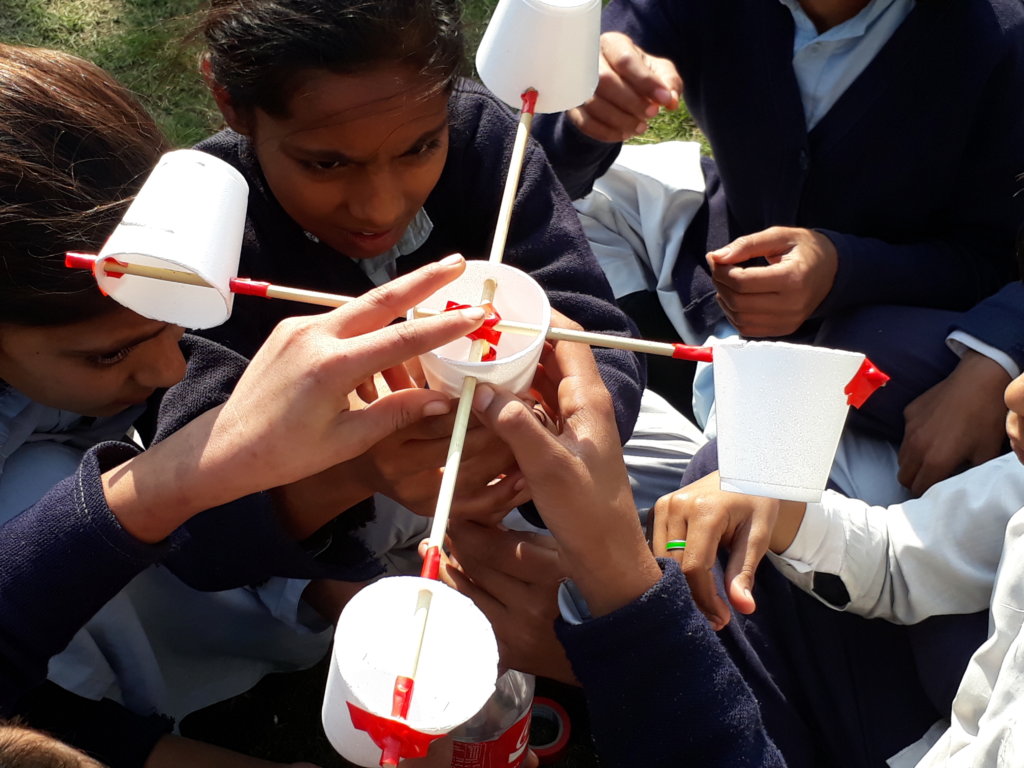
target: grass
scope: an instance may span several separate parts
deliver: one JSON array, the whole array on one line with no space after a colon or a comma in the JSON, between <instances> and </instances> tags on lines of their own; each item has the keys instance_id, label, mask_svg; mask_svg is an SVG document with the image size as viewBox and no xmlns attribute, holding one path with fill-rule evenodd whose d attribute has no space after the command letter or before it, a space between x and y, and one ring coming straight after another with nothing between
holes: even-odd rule
<instances>
[{"instance_id":1,"label":"grass","mask_svg":"<svg viewBox=\"0 0 1024 768\"><path fill-rule=\"evenodd\" d=\"M198 44L182 42L194 25L196 12L205 5L204 0L0 0L0 41L56 48L74 53L101 65L135 92L176 146L190 146L222 127L222 121L197 72ZM676 139L703 140L684 107L678 113L661 113L638 143ZM497 0L464 0L464 18L470 52L474 51Z\"/></svg>"}]
</instances>

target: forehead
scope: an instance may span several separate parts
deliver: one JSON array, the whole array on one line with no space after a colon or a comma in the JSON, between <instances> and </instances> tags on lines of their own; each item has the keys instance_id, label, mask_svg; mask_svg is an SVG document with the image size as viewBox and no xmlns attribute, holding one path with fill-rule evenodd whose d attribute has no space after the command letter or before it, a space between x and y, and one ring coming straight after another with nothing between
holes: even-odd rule
<instances>
[{"instance_id":1,"label":"forehead","mask_svg":"<svg viewBox=\"0 0 1024 768\"><path fill-rule=\"evenodd\" d=\"M279 118L259 111L257 140L261 143L271 141L299 148L326 149L344 153L354 158L367 157L391 147L404 151L410 147L404 145L425 133L443 126L447 118L448 93L406 68L392 66L355 74L337 74L322 70L307 71L298 79L299 85L287 104L287 115Z\"/></svg>"},{"instance_id":2,"label":"forehead","mask_svg":"<svg viewBox=\"0 0 1024 768\"><path fill-rule=\"evenodd\" d=\"M158 331L167 324L145 318L125 308L118 306L110 311L94 318L70 324L55 326L3 326L0 334L9 352L14 348L60 355L113 350L123 346L129 346L136 341Z\"/></svg>"}]
</instances>

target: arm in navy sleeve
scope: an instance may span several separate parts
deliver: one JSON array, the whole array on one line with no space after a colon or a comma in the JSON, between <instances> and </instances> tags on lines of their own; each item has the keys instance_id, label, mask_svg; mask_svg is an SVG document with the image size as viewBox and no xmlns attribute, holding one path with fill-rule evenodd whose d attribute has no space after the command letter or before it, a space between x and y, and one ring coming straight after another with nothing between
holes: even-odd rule
<instances>
[{"instance_id":1,"label":"arm in navy sleeve","mask_svg":"<svg viewBox=\"0 0 1024 768\"><path fill-rule=\"evenodd\" d=\"M1009 355L1020 367L1024 370L1024 282L1015 281L962 315L951 330L960 330Z\"/></svg>"},{"instance_id":2,"label":"arm in navy sleeve","mask_svg":"<svg viewBox=\"0 0 1024 768\"><path fill-rule=\"evenodd\" d=\"M781 767L785 763L764 728L756 700L706 620L693 603L683 575L674 561L660 560L664 577L635 602L604 616L573 625L559 619L555 626L584 692L601 763L608 768L677 768L682 765L729 768Z\"/></svg>"}]
</instances>

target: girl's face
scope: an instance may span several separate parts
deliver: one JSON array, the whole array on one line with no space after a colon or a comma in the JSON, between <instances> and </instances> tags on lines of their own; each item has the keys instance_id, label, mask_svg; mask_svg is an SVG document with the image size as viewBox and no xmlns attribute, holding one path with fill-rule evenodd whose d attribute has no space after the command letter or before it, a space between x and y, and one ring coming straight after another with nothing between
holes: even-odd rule
<instances>
[{"instance_id":1,"label":"girl's face","mask_svg":"<svg viewBox=\"0 0 1024 768\"><path fill-rule=\"evenodd\" d=\"M180 327L144 318L119 306L108 314L78 323L48 327L0 325L0 378L31 399L41 404L93 417L110 416L147 399L156 389L170 387L184 376L185 362L178 343L184 331Z\"/></svg>"},{"instance_id":2,"label":"girl's face","mask_svg":"<svg viewBox=\"0 0 1024 768\"><path fill-rule=\"evenodd\" d=\"M292 219L327 245L352 258L369 259L388 251L398 242L434 187L444 167L448 145L447 91L424 96L423 80L397 65L348 76L315 69L308 72L288 104L288 117L275 117L255 108L240 121L227 109L228 122L251 138L258 159L273 194Z\"/></svg>"}]
</instances>

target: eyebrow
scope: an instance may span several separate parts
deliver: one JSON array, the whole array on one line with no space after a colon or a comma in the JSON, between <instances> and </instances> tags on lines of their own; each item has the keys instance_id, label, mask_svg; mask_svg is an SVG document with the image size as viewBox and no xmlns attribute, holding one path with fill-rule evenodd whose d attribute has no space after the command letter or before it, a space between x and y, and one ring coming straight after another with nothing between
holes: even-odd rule
<instances>
[{"instance_id":1,"label":"eyebrow","mask_svg":"<svg viewBox=\"0 0 1024 768\"><path fill-rule=\"evenodd\" d=\"M158 336L170 325L166 323L162 323L155 330L122 341L110 342L100 348L84 349L73 349L67 351L70 355L87 357L92 356L102 356L117 352L123 349L137 346L150 340Z\"/></svg>"},{"instance_id":2,"label":"eyebrow","mask_svg":"<svg viewBox=\"0 0 1024 768\"><path fill-rule=\"evenodd\" d=\"M324 161L360 164L366 161L349 156L344 153L326 149L322 150L314 148L295 146L294 150L309 157L315 158L319 161ZM427 130L411 142L401 154L405 155L427 142L439 136L450 123L447 114L436 127Z\"/></svg>"}]
</instances>

